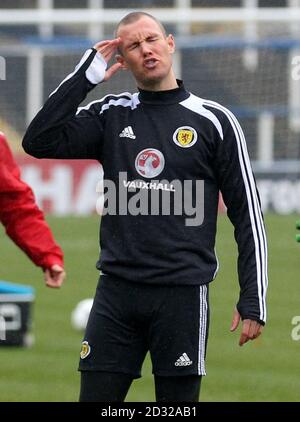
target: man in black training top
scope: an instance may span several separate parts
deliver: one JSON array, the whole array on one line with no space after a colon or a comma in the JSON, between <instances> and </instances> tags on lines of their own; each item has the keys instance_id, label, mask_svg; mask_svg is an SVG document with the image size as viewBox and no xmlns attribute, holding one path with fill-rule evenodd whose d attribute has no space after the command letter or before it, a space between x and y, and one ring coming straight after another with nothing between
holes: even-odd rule
<instances>
[{"instance_id":1,"label":"man in black training top","mask_svg":"<svg viewBox=\"0 0 300 422\"><path fill-rule=\"evenodd\" d=\"M232 113L217 103L197 97L186 90L181 80L176 80L172 67L172 55L175 49L174 39L153 16L135 11L123 18L117 27L115 39L100 42L86 52L73 73L66 78L52 94L27 130L23 143L25 151L38 158L96 159L102 164L104 171L105 200L101 228L101 257L97 264L101 276L82 346L80 363L81 379L80 401L123 401L134 378L138 378L147 350L151 353L157 401L198 401L201 378L205 373L205 356L208 328L208 286L218 272L218 261L214 251L219 189L222 193L234 228L239 251L238 266L240 293L231 328L235 330L242 318L240 345L259 336L266 320L267 248L262 214L242 129ZM77 111L78 106L96 85L111 78L119 69L128 69L134 76L140 92L109 95ZM107 63L116 55L117 62L107 69Z\"/></svg>"}]
</instances>

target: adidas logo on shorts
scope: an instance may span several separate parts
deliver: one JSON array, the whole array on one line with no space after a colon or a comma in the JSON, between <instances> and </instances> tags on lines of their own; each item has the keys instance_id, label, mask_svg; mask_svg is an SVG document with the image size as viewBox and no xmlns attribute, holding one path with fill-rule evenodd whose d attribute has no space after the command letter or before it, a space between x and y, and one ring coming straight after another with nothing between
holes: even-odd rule
<instances>
[{"instance_id":1,"label":"adidas logo on shorts","mask_svg":"<svg viewBox=\"0 0 300 422\"><path fill-rule=\"evenodd\" d=\"M183 353L175 363L175 366L188 366L192 365L193 362L190 359L186 353Z\"/></svg>"}]
</instances>

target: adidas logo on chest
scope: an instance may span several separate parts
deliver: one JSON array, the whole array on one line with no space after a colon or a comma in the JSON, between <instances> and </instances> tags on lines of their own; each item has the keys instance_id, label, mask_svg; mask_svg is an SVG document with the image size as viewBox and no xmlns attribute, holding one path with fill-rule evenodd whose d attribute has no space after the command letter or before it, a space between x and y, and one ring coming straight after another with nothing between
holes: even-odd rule
<instances>
[{"instance_id":1,"label":"adidas logo on chest","mask_svg":"<svg viewBox=\"0 0 300 422\"><path fill-rule=\"evenodd\" d=\"M136 137L131 126L126 126L128 127L125 127L119 135L119 137L129 138L132 139L136 139Z\"/></svg>"}]
</instances>

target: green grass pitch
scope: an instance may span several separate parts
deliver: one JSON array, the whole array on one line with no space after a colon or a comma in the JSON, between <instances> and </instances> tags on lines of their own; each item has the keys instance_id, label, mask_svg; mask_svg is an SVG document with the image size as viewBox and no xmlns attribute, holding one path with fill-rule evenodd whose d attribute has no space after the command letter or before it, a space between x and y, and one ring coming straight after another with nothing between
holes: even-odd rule
<instances>
[{"instance_id":1,"label":"green grass pitch","mask_svg":"<svg viewBox=\"0 0 300 422\"><path fill-rule=\"evenodd\" d=\"M268 323L262 336L257 341L248 343L241 348L237 345L239 334L229 332L233 308L239 295L236 271L236 248L233 238L233 229L225 216L219 217L217 249L220 262L220 271L210 290L211 320L207 359L207 374L202 383L201 401L299 401L300 382L299 368L300 341L294 341L291 336L293 316L300 315L300 300L299 269L300 245L295 242L295 221L300 217L296 215L285 217L266 215L269 249L269 268ZM73 330L70 324L70 314L75 305L82 299L93 296L98 276L95 266L98 250L98 216L85 218L48 218L49 223L65 252L68 277L62 289L56 291L44 287L41 269L33 266L25 256L5 235L2 226L0 230L0 279L32 285L36 288L36 300L34 306L34 326L35 344L30 349L0 347L0 401L78 401L79 375L77 368L82 334ZM151 372L151 364L148 358L143 366L143 377L134 383L126 401L154 401L154 389Z\"/></svg>"}]
</instances>

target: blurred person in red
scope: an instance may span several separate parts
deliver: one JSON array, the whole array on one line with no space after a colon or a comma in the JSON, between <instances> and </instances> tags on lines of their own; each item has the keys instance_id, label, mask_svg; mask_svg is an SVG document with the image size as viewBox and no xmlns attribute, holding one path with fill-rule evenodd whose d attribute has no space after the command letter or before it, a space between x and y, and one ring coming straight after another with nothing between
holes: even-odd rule
<instances>
[{"instance_id":1,"label":"blurred person in red","mask_svg":"<svg viewBox=\"0 0 300 422\"><path fill-rule=\"evenodd\" d=\"M14 159L4 134L0 131L0 221L5 227L7 235L11 238L18 247L23 250L34 263L43 269L44 273L45 282L48 287L59 288L64 281L65 275L63 260L63 253L60 247L56 243L42 212L35 203L35 199L31 188L24 182L20 179L20 171Z\"/></svg>"}]
</instances>

